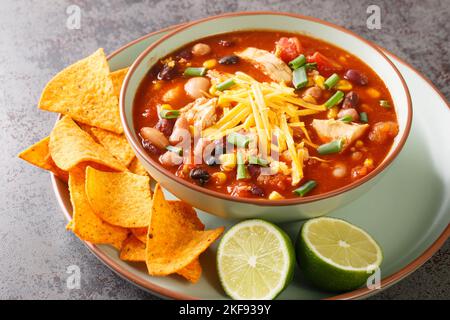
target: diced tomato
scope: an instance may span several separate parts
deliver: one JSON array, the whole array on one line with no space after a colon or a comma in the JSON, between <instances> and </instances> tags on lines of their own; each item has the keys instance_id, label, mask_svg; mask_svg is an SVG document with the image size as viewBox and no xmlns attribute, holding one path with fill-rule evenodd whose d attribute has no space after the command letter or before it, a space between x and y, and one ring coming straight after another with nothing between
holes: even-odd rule
<instances>
[{"instance_id":1,"label":"diced tomato","mask_svg":"<svg viewBox=\"0 0 450 320\"><path fill-rule=\"evenodd\" d=\"M315 52L312 56L308 56L307 59L308 63L317 63L317 67L319 72L322 73L328 73L342 70L342 66L333 60L325 56L319 52Z\"/></svg>"},{"instance_id":2,"label":"diced tomato","mask_svg":"<svg viewBox=\"0 0 450 320\"><path fill-rule=\"evenodd\" d=\"M294 59L298 56L303 52L303 49L300 42L297 37L293 37L289 38L285 37L281 37L276 43L276 46L275 53L279 55L279 56L283 61L287 63Z\"/></svg>"}]
</instances>

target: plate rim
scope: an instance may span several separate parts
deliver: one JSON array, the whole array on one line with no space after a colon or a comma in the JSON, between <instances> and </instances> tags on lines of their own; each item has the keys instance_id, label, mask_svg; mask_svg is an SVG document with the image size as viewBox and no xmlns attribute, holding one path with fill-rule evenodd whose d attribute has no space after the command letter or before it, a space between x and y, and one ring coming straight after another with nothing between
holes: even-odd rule
<instances>
[{"instance_id":1,"label":"plate rim","mask_svg":"<svg viewBox=\"0 0 450 320\"><path fill-rule=\"evenodd\" d=\"M380 289L373 290L366 288L362 288L349 292L325 298L325 300L337 300L360 299L370 296L400 281L415 271L431 258L443 245L450 236L450 225L449 223L436 240L415 259L398 271L391 275L381 280ZM143 289L164 298L187 300L197 300L198 298L178 292L144 280L138 276L124 269L105 253L96 245L80 239L93 254L109 268L122 278ZM151 32L131 41L115 50L106 57L109 60L126 49L152 36L169 31L173 31L187 23L180 23ZM386 54L393 57L408 68L414 73L427 82L433 90L437 93L450 109L450 105L446 98L434 84L424 75L417 70L410 64L388 50L378 45L374 44ZM67 221L71 221L71 216L61 195L60 188L60 181L54 174L50 173L52 186L59 205ZM278 13L275 11L266 11L263 13Z\"/></svg>"}]
</instances>

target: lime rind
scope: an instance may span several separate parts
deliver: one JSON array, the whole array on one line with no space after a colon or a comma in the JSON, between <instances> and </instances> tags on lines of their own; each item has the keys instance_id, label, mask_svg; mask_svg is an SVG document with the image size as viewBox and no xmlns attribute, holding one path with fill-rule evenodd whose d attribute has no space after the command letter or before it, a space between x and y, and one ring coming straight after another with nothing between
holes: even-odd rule
<instances>
[{"instance_id":1,"label":"lime rind","mask_svg":"<svg viewBox=\"0 0 450 320\"><path fill-rule=\"evenodd\" d=\"M374 273L376 269L380 267L383 257L381 249L374 239L365 231L343 220L333 218L324 217L313 219L306 222L303 226L296 242L296 256L300 269L307 279L320 288L329 291L339 292L353 290L358 288L364 285L369 277ZM309 240L308 235L309 227L313 224L327 219L339 223L343 223L362 235L376 248L377 256L376 261L362 268L356 268L340 265L331 259L322 255Z\"/></svg>"},{"instance_id":2,"label":"lime rind","mask_svg":"<svg viewBox=\"0 0 450 320\"><path fill-rule=\"evenodd\" d=\"M224 235L219 245L217 256L217 265L220 280L225 292L232 298L237 300L244 299L259 299L266 300L273 299L281 293L292 280L295 261L294 249L291 241L285 232L275 225L260 219L253 219L244 221L235 225ZM275 243L262 243L258 242L258 248L252 243L251 239L242 245L241 250L234 251L231 260L226 251L232 246L232 242L254 228L264 228L267 232L266 239L257 239L264 241L269 237L277 243L275 251L265 252L267 246L273 248ZM242 268L247 268L247 272L243 276L238 274L233 275L226 264L232 264L234 257L239 257L234 259L241 259ZM266 260L272 258L277 261L269 261L272 265L261 264L261 259L266 255ZM252 268L248 266L253 263L249 254L251 250L251 257L256 257L254 262L258 261ZM261 290L254 292L263 287L265 295L261 295ZM272 269L274 265L281 268L276 270ZM241 273L242 270L235 270ZM239 263L233 266L238 266Z\"/></svg>"}]
</instances>

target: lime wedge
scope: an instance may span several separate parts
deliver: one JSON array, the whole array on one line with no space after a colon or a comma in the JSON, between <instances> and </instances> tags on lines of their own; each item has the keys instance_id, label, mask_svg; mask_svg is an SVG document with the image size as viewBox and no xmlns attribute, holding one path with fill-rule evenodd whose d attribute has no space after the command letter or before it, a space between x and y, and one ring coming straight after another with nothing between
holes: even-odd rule
<instances>
[{"instance_id":1,"label":"lime wedge","mask_svg":"<svg viewBox=\"0 0 450 320\"><path fill-rule=\"evenodd\" d=\"M368 278L380 265L382 261L382 252L379 246L372 237L363 230L345 221L339 219L324 217L307 221L303 226L300 232L296 245L297 260L303 274L313 283L324 290L335 291L346 291L358 288L365 284Z\"/></svg>"},{"instance_id":2,"label":"lime wedge","mask_svg":"<svg viewBox=\"0 0 450 320\"><path fill-rule=\"evenodd\" d=\"M232 298L237 300L246 299L274 299L292 280L295 261L293 245L285 232L273 224L262 220L255 219L241 222L232 227L223 237L219 245L217 259L218 271L221 283L226 293Z\"/></svg>"}]
</instances>

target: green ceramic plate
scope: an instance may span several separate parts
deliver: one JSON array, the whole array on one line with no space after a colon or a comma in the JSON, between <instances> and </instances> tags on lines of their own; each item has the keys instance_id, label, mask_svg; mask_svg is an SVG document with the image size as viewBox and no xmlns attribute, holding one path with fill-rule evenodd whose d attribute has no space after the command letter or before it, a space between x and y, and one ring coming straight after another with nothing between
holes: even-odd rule
<instances>
[{"instance_id":1,"label":"green ceramic plate","mask_svg":"<svg viewBox=\"0 0 450 320\"><path fill-rule=\"evenodd\" d=\"M334 212L331 216L342 218L365 229L378 241L384 252L384 261L381 267L382 289L398 281L412 272L425 262L443 244L450 234L450 171L448 167L450 160L450 109L446 101L432 85L416 71L393 55L387 53L405 78L411 92L415 116L410 136L404 149L390 169L376 186L368 193L349 205ZM117 273L131 282L162 297L186 299L226 299L225 294L220 286L215 264L216 245L202 255L201 260L204 270L202 278L197 284L193 285L176 277L150 277L142 264L132 264L121 261L116 250L108 246L85 243L96 256ZM294 281L279 297L280 299L353 298L367 297L380 291L364 288L337 296L332 293L320 291L309 285L297 269ZM111 54L109 62L112 70L129 66L148 45L169 31L163 30L138 39ZM70 220L71 208L67 185L52 176L55 193L66 217ZM208 228L223 225L230 227L232 223L201 212L200 217ZM293 238L298 232L301 222L281 225Z\"/></svg>"}]
</instances>

